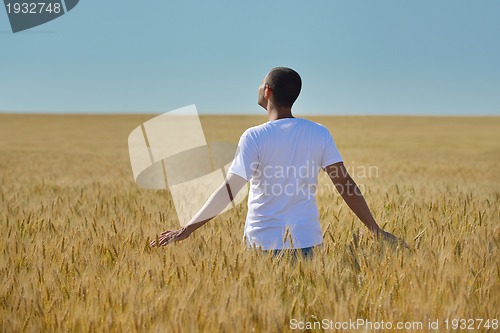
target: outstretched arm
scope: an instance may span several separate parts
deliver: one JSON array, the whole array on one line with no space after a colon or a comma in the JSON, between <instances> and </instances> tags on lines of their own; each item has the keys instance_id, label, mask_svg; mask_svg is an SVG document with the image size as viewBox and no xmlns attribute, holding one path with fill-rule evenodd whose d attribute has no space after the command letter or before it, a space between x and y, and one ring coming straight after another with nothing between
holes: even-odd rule
<instances>
[{"instance_id":1,"label":"outstretched arm","mask_svg":"<svg viewBox=\"0 0 500 333\"><path fill-rule=\"evenodd\" d=\"M359 188L349 174L342 161L325 167L325 170L339 193L350 208L356 215L377 238L381 237L393 243L399 243L400 241L397 237L381 229L376 222ZM405 247L409 247L406 243L402 242Z\"/></svg>"},{"instance_id":2,"label":"outstretched arm","mask_svg":"<svg viewBox=\"0 0 500 333\"><path fill-rule=\"evenodd\" d=\"M185 227L177 230L167 230L161 233L156 245L156 241L152 241L150 245L153 246L159 245L160 246L166 245L172 242L182 240L188 237L193 232L222 212L231 202L247 182L244 178L231 173L228 173L225 181L211 196L200 210L188 223Z\"/></svg>"}]
</instances>

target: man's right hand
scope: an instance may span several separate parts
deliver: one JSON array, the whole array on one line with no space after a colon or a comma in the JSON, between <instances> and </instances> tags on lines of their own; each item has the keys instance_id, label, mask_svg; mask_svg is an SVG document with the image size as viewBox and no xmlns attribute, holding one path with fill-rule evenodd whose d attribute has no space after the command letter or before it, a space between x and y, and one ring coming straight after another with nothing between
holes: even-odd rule
<instances>
[{"instance_id":1,"label":"man's right hand","mask_svg":"<svg viewBox=\"0 0 500 333\"><path fill-rule=\"evenodd\" d=\"M175 242L188 238L192 231L185 227L184 228L176 230L169 230L163 231L160 235L157 240L152 240L154 241L150 242L150 246L154 247L157 246L164 246L169 244Z\"/></svg>"}]
</instances>

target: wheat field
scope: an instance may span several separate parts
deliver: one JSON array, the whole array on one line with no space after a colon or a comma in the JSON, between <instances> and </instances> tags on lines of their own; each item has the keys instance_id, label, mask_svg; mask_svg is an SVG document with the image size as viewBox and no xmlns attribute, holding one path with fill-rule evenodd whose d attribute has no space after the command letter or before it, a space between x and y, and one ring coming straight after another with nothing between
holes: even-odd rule
<instances>
[{"instance_id":1,"label":"wheat field","mask_svg":"<svg viewBox=\"0 0 500 333\"><path fill-rule=\"evenodd\" d=\"M178 228L174 207L167 191L143 190L134 183L127 148L127 134L153 115L5 115L0 115L0 231L4 238L0 245L0 326L2 332L286 332L293 330L371 332L428 332L461 331L457 320L463 319L478 332L498 331L500 301L500 117L308 117L329 127L349 170L360 186L378 223L387 230L406 240L412 250L394 249L373 239L328 183L324 174L320 175L318 201L325 244L311 260L276 260L246 249L242 241L246 202L222 214L193 234L189 239L161 248L151 248L148 244L161 230ZM246 128L266 121L265 116L205 116L201 119L208 142L226 141L235 143ZM325 323L343 323L365 319L374 325L383 321L386 328L376 330L367 326L344 329ZM412 325L399 330L387 326L398 322ZM369 165L373 173L366 175L358 171ZM429 325L437 320L438 327Z\"/></svg>"}]
</instances>

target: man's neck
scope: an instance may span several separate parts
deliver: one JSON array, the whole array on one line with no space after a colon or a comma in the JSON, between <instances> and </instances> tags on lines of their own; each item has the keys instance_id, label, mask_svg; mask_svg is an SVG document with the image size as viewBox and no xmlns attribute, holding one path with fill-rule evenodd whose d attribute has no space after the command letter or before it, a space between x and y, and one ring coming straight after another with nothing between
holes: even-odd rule
<instances>
[{"instance_id":1,"label":"man's neck","mask_svg":"<svg viewBox=\"0 0 500 333\"><path fill-rule=\"evenodd\" d=\"M279 107L272 105L268 105L268 110L267 108L268 113L268 117L270 121L279 119L288 118L295 118L292 114L291 107Z\"/></svg>"}]
</instances>

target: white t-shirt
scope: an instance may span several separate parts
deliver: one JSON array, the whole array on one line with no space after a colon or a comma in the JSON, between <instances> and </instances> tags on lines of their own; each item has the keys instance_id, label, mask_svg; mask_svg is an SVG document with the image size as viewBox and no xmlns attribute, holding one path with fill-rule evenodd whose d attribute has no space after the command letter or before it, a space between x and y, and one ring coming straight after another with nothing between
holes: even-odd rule
<instances>
[{"instance_id":1,"label":"white t-shirt","mask_svg":"<svg viewBox=\"0 0 500 333\"><path fill-rule=\"evenodd\" d=\"M248 246L260 247L264 250L276 249L303 248L321 244L323 240L316 200L317 179L320 169L343 160L327 128L311 121L299 118L284 118L275 120L247 129L241 136L235 158L228 171L250 181L250 190L248 200L248 210L243 237Z\"/></svg>"}]
</instances>

